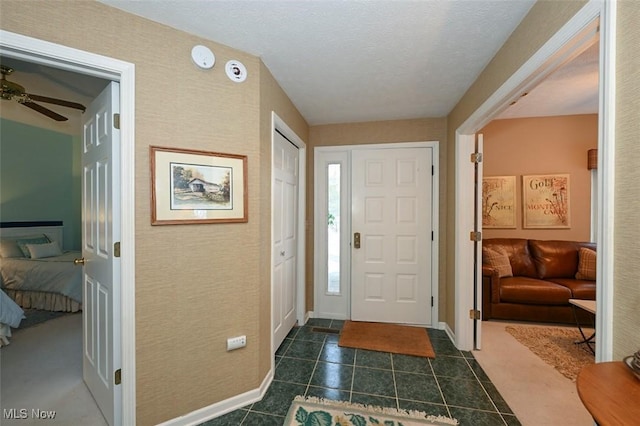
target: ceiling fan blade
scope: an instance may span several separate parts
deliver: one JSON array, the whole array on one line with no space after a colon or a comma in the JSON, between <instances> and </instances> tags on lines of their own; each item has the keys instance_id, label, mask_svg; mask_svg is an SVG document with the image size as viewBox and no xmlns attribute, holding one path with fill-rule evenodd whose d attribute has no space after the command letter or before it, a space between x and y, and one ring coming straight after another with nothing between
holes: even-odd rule
<instances>
[{"instance_id":1,"label":"ceiling fan blade","mask_svg":"<svg viewBox=\"0 0 640 426\"><path fill-rule=\"evenodd\" d=\"M33 102L29 101L21 102L21 104L29 108L47 116L57 121L67 121L67 118L47 108Z\"/></svg>"},{"instance_id":2,"label":"ceiling fan blade","mask_svg":"<svg viewBox=\"0 0 640 426\"><path fill-rule=\"evenodd\" d=\"M83 105L78 103L59 99L53 98L38 95L30 94L26 94L31 100L36 101L54 104L71 108L82 110L83 112L87 109Z\"/></svg>"}]
</instances>

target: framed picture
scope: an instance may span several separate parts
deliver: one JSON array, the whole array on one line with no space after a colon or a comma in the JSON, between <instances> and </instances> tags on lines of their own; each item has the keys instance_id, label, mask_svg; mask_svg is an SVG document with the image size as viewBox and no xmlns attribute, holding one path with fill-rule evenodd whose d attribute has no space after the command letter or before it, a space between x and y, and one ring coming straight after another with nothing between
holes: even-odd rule
<instances>
[{"instance_id":1,"label":"framed picture","mask_svg":"<svg viewBox=\"0 0 640 426\"><path fill-rule=\"evenodd\" d=\"M484 177L482 184L482 228L516 228L516 176L495 176L493 177Z\"/></svg>"},{"instance_id":2,"label":"framed picture","mask_svg":"<svg viewBox=\"0 0 640 426\"><path fill-rule=\"evenodd\" d=\"M150 157L152 184L152 225L244 222L248 222L247 193L247 156L211 152L150 146Z\"/></svg>"},{"instance_id":3,"label":"framed picture","mask_svg":"<svg viewBox=\"0 0 640 426\"><path fill-rule=\"evenodd\" d=\"M539 175L523 176L523 228L570 228L570 199L569 174L549 174L547 175Z\"/></svg>"}]
</instances>

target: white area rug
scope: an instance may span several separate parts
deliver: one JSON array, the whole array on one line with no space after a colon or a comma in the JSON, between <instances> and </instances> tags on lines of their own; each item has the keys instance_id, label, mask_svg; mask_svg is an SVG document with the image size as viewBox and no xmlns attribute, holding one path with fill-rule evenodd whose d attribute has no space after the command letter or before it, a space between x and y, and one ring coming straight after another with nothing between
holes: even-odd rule
<instances>
[{"instance_id":1,"label":"white area rug","mask_svg":"<svg viewBox=\"0 0 640 426\"><path fill-rule=\"evenodd\" d=\"M284 425L289 426L313 425L318 426L361 426L374 425L397 426L418 426L422 425L443 426L458 425L458 420L446 417L429 415L423 412L400 410L338 401L334 401L312 397L297 396L292 403L287 414Z\"/></svg>"}]
</instances>

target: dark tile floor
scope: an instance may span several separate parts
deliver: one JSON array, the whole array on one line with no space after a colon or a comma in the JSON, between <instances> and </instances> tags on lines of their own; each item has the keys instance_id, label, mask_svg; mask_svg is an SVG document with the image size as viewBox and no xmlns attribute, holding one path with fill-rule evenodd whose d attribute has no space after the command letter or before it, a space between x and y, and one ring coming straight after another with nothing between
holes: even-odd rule
<instances>
[{"instance_id":1,"label":"dark tile floor","mask_svg":"<svg viewBox=\"0 0 640 426\"><path fill-rule=\"evenodd\" d=\"M274 380L262 400L202 424L202 426L227 425L282 425L290 404L296 395L312 396L394 408L420 410L432 415L444 415L458 419L461 425L521 425L471 353L457 350L444 331L427 329L437 357L433 359L338 347L339 334L312 331L313 327L341 329L344 321L320 319L311 319L305 326L293 328L276 353Z\"/></svg>"}]
</instances>

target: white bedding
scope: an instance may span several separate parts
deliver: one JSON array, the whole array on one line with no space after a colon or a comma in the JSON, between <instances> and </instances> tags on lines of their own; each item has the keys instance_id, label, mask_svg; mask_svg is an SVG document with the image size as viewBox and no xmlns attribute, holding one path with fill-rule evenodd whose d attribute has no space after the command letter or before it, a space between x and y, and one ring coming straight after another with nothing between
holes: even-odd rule
<instances>
[{"instance_id":1,"label":"white bedding","mask_svg":"<svg viewBox=\"0 0 640 426\"><path fill-rule=\"evenodd\" d=\"M74 265L73 260L82 256L79 251L71 251L58 256L39 259L19 258L2 258L1 266L2 287L9 290L26 291L35 291L49 293L56 293L64 295L82 304L82 267Z\"/></svg>"},{"instance_id":2,"label":"white bedding","mask_svg":"<svg viewBox=\"0 0 640 426\"><path fill-rule=\"evenodd\" d=\"M25 318L23 310L10 298L0 289L0 346L6 345L9 343L8 339L11 335L10 327L17 328L19 327L21 320Z\"/></svg>"}]
</instances>

